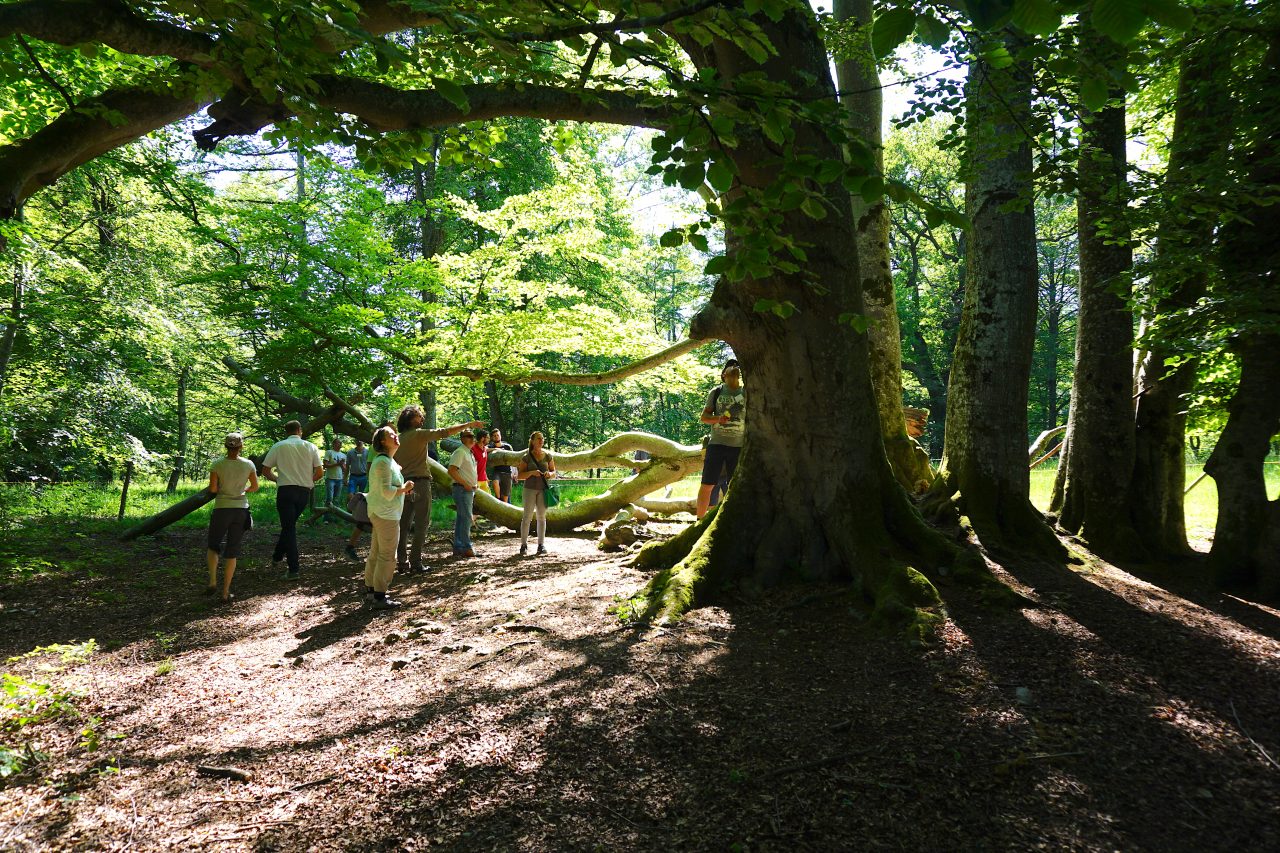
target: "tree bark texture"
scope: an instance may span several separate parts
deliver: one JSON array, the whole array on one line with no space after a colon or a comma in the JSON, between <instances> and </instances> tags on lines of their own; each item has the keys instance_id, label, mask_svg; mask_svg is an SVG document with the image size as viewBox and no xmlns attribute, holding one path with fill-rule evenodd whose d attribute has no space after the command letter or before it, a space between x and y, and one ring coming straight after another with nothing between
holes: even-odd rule
<instances>
[{"instance_id":1,"label":"tree bark texture","mask_svg":"<svg viewBox=\"0 0 1280 853\"><path fill-rule=\"evenodd\" d=\"M717 510L684 536L688 549L657 546L660 570L635 607L650 618L665 620L711 598L724 587L768 587L785 580L850 580L877 604L877 612L917 627L933 618L940 603L935 587L907 562L926 570L957 565L957 550L924 524L891 472L884 450L870 371L867 338L837 321L842 312L864 313L856 243L848 238L850 197L837 183L822 187L833 214L816 221L795 210L783 215L783 233L803 241L808 257L806 272L822 283L821 293L797 275L718 283L709 304L692 320L691 337L721 337L733 347L747 378L747 435L731 488ZM780 24L757 19L780 54L760 67L720 44L695 60L716 67L726 85L733 85L735 71L763 71L771 80L788 82L802 98L831 98L833 89L825 52L811 17L791 10ZM745 144L732 152L743 183L764 187L775 177L776 159L765 149ZM818 125L794 122L794 153L835 160L843 155ZM789 299L797 309L787 320L752 310L758 299ZM742 239L731 231L726 238L731 253L742 249Z\"/></svg>"},{"instance_id":2,"label":"tree bark texture","mask_svg":"<svg viewBox=\"0 0 1280 853\"><path fill-rule=\"evenodd\" d=\"M928 487L934 478L926 454L917 454L918 444L908 435L902 411L902 359L899 321L890 266L889 211L884 198L868 205L860 196L851 197L853 234L856 243L865 315L872 321L868 331L870 347L870 367L882 437L896 479L911 493ZM883 95L870 43L873 3L869 0L836 0L833 10L838 21L855 20L865 26L853 47L864 54L836 63L837 80L848 125L873 151L877 171L883 172Z\"/></svg>"},{"instance_id":3,"label":"tree bark texture","mask_svg":"<svg viewBox=\"0 0 1280 853\"><path fill-rule=\"evenodd\" d=\"M1150 287L1159 296L1154 320L1143 324L1144 349L1138 371L1134 467L1130 493L1136 497L1131 509L1134 524L1146 547L1158 556L1181 556L1189 553L1184 520L1185 460L1185 395L1192 390L1196 373L1196 359L1162 336L1162 326L1178 321L1205 292L1208 275L1205 262L1218 217L1203 212L1194 197L1230 141L1232 122L1229 92L1224 79L1231 62L1230 42L1220 34L1191 41L1180 74L1169 160L1162 191L1165 210L1157 235L1156 265ZM1177 356L1182 358L1174 365L1168 363Z\"/></svg>"},{"instance_id":4,"label":"tree bark texture","mask_svg":"<svg viewBox=\"0 0 1280 853\"><path fill-rule=\"evenodd\" d=\"M1032 362L1038 295L1038 268L1033 201L1031 197L1032 157L1026 131L1031 95L1029 67L1021 62L996 70L983 60L972 61L967 89L968 117L966 209L972 224L967 262L964 308L950 375L944 453L941 468L927 503L931 511L943 517L954 494L960 492L958 505L985 546L1058 555L1062 547L1029 499L1029 474L1026 455L1028 427L1028 390ZM1008 41L1009 53L1016 53L1018 45Z\"/></svg>"},{"instance_id":5,"label":"tree bark texture","mask_svg":"<svg viewBox=\"0 0 1280 853\"><path fill-rule=\"evenodd\" d=\"M184 471L189 434L189 427L186 401L187 385L190 374L190 366L184 366L179 375L177 390L177 412L178 444L173 469L170 476L166 490L168 494L173 494Z\"/></svg>"},{"instance_id":6,"label":"tree bark texture","mask_svg":"<svg viewBox=\"0 0 1280 853\"><path fill-rule=\"evenodd\" d=\"M14 257L13 264L11 300L4 327L3 335L0 335L0 400L2 400L8 372L19 329L23 319L23 306L24 292L27 269L24 257ZM18 214L19 220L21 216L20 210ZM5 249L1 246L0 251Z\"/></svg>"},{"instance_id":7,"label":"tree bark texture","mask_svg":"<svg viewBox=\"0 0 1280 853\"><path fill-rule=\"evenodd\" d=\"M1112 559L1134 559L1145 551L1129 520L1129 486L1134 466L1134 426L1132 381L1133 316L1128 304L1132 253L1123 221L1126 198L1126 130L1123 88L1111 91L1112 103L1098 113L1084 116L1080 155L1077 208L1079 235L1079 309L1071 403L1066 440L1072 448L1066 462L1059 525L1073 533L1080 532L1095 552Z\"/></svg>"},{"instance_id":8,"label":"tree bark texture","mask_svg":"<svg viewBox=\"0 0 1280 853\"><path fill-rule=\"evenodd\" d=\"M1252 336L1238 347L1241 369L1240 384L1228 408L1228 421L1204 469L1215 481L1218 492L1218 515L1210 558L1218 583L1228 586L1245 586L1257 589L1270 598L1280 595L1280 498L1268 501L1263 461L1269 451L1271 439L1280 429L1280 333Z\"/></svg>"},{"instance_id":9,"label":"tree bark texture","mask_svg":"<svg viewBox=\"0 0 1280 853\"><path fill-rule=\"evenodd\" d=\"M1205 467L1218 487L1218 517L1210 558L1219 583L1257 588L1267 597L1280 597L1280 499L1267 500L1264 463L1273 436L1280 432L1280 216L1260 200L1259 189L1280 187L1280 33L1272 33L1261 71L1252 82L1262 94L1261 103L1251 104L1248 120L1255 123L1244 145L1238 147L1241 169L1252 192L1239 217L1222 226L1220 254L1224 293L1219 295L1237 321L1233 348L1240 360L1240 383L1228 408L1228 421Z\"/></svg>"}]
</instances>

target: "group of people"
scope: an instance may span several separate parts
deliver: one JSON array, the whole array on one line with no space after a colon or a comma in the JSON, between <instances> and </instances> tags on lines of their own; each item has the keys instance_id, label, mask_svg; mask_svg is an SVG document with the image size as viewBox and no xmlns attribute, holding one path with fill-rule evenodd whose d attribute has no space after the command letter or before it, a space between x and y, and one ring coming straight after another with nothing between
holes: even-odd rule
<instances>
[{"instance_id":1,"label":"group of people","mask_svg":"<svg viewBox=\"0 0 1280 853\"><path fill-rule=\"evenodd\" d=\"M272 446L262 463L263 477L277 483L276 505L281 527L273 553L273 563L287 561L286 579L300 577L296 522L310 503L312 487L324 480L326 505L335 505L345 480L348 492L366 494L369 522L357 526L346 546L347 554L356 558L355 545L363 527L372 535L364 575L366 603L379 610L401 605L386 594L395 572L425 572L421 553L430 522L432 489L430 461L433 442L456 435L461 443L446 462L457 514L452 544L454 557L468 558L477 556L471 539L475 493L482 490L510 503L513 481L525 484L519 555L527 555L529 529L536 516L537 554L545 554L546 484L556 476L555 464L541 432L531 434L528 448L515 466L489 463L489 450L514 450L497 428L487 431L479 420L437 429L424 428L425 415L419 406L407 406L401 411L394 427L389 423L374 431L369 451L359 439L352 451L343 452L340 438L322 455L314 444L304 439L299 421L285 423L286 438ZM252 525L247 495L260 487L253 462L240 458L244 437L234 432L225 439L226 456L212 466L209 490L217 496L208 536L209 594L218 593L217 566L220 555L224 561L222 600L231 600L230 587L244 534Z\"/></svg>"},{"instance_id":2,"label":"group of people","mask_svg":"<svg viewBox=\"0 0 1280 853\"><path fill-rule=\"evenodd\" d=\"M490 450L513 450L497 428L487 431L479 420L437 429L424 428L425 416L421 408L412 404L401 411L394 426L386 423L373 433L370 458L361 440L345 454L338 438L322 457L318 448L302 437L302 425L296 420L285 424L286 438L271 447L262 462L262 476L277 484L276 504L281 526L272 557L274 563L287 561L286 579L300 577L296 522L310 502L312 488L324 478L326 504L335 504L345 479L349 493L366 493L371 543L364 573L366 603L379 610L401 605L387 593L395 572L423 572L422 549L430 523L432 484L430 461L433 442L456 435L461 443L446 462L457 514L451 546L455 557L468 558L477 556L471 539L475 494L481 490L510 503L513 481L525 484L518 555L527 555L530 527L536 517L537 555L546 554L545 540L548 485L558 474L541 432L533 432L518 465L490 464ZM224 441L226 455L211 467L209 490L216 495L208 536L208 595L220 593L223 601L231 600L230 589L245 532L253 527L247 495L260 487L254 463L241 457L243 436L231 432ZM721 383L709 394L699 420L711 427L696 504L697 517L702 518L727 487L737 465L745 435L745 395L739 363L731 358L721 371ZM354 548L360 532L359 526L346 545L349 557L357 558ZM225 561L222 585L216 584L219 556Z\"/></svg>"}]
</instances>

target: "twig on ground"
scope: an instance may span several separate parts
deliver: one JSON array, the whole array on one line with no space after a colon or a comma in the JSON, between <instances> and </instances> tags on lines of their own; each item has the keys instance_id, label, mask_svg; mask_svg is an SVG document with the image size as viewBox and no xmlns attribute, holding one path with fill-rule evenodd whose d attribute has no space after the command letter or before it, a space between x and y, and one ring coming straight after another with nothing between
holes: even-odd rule
<instances>
[{"instance_id":1,"label":"twig on ground","mask_svg":"<svg viewBox=\"0 0 1280 853\"><path fill-rule=\"evenodd\" d=\"M218 778L228 778L243 782L249 782L254 775L249 771L234 767L223 767L204 765L197 765L196 770L199 775Z\"/></svg>"},{"instance_id":2,"label":"twig on ground","mask_svg":"<svg viewBox=\"0 0 1280 853\"><path fill-rule=\"evenodd\" d=\"M1244 736L1261 754L1270 764L1280 770L1280 764L1255 740L1251 737L1245 729L1235 708L1233 700L1229 700L1229 704L1238 727L1240 731Z\"/></svg>"},{"instance_id":3,"label":"twig on ground","mask_svg":"<svg viewBox=\"0 0 1280 853\"><path fill-rule=\"evenodd\" d=\"M670 709L676 711L677 709L671 702L666 699L662 692L663 689L658 681L649 673L645 671L645 674L653 684L658 691L656 695L658 699Z\"/></svg>"},{"instance_id":4,"label":"twig on ground","mask_svg":"<svg viewBox=\"0 0 1280 853\"><path fill-rule=\"evenodd\" d=\"M1088 754L1083 751L1067 751L1069 752L1047 753L1039 753L1028 755L1017 756L1011 759L1004 759L996 761L985 762L978 766L1013 766L1030 762L1048 760L1056 758L1078 756Z\"/></svg>"},{"instance_id":5,"label":"twig on ground","mask_svg":"<svg viewBox=\"0 0 1280 853\"><path fill-rule=\"evenodd\" d=\"M296 785L289 789L289 793L294 793L312 787L322 785L337 778L337 774L330 774L330 775L312 780Z\"/></svg>"}]
</instances>

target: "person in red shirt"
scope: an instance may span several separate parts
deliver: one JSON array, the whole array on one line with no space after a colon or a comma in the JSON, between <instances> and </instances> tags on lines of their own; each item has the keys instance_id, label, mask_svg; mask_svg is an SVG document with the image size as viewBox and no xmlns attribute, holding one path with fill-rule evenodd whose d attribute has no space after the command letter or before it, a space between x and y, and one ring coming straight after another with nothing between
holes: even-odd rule
<instances>
[{"instance_id":1,"label":"person in red shirt","mask_svg":"<svg viewBox=\"0 0 1280 853\"><path fill-rule=\"evenodd\" d=\"M473 433L476 440L471 449L476 462L478 481L477 489L490 493L490 488L486 470L488 458L488 430L483 428L476 428Z\"/></svg>"}]
</instances>

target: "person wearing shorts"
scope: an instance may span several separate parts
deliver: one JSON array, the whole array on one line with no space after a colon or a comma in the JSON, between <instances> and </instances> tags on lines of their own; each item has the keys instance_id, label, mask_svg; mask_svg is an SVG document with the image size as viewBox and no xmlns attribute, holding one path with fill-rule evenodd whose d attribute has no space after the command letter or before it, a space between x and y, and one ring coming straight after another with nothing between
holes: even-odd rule
<instances>
[{"instance_id":1,"label":"person wearing shorts","mask_svg":"<svg viewBox=\"0 0 1280 853\"><path fill-rule=\"evenodd\" d=\"M212 595L218 592L217 567L220 555L224 561L224 574L220 597L223 602L231 601L230 587L240 553L243 536L253 526L247 494L258 490L259 485L256 466L250 461L239 457L244 444L242 434L233 432L227 435L224 441L226 455L211 467L209 490L216 496L208 532L207 563L209 578L206 593Z\"/></svg>"},{"instance_id":2,"label":"person wearing shorts","mask_svg":"<svg viewBox=\"0 0 1280 853\"><path fill-rule=\"evenodd\" d=\"M721 481L730 482L736 467L745 436L745 391L742 384L740 367L736 359L729 359L721 373L722 383L710 392L699 421L712 427L710 439L706 447L704 463L696 505L697 518L704 517L710 506L712 492Z\"/></svg>"},{"instance_id":3,"label":"person wearing shorts","mask_svg":"<svg viewBox=\"0 0 1280 853\"><path fill-rule=\"evenodd\" d=\"M514 467L507 465L495 464L491 460L488 465L488 474L494 496L506 503L510 503L513 484ZM513 447L503 440L501 431L497 426L490 430L489 451L499 450L512 451Z\"/></svg>"}]
</instances>

